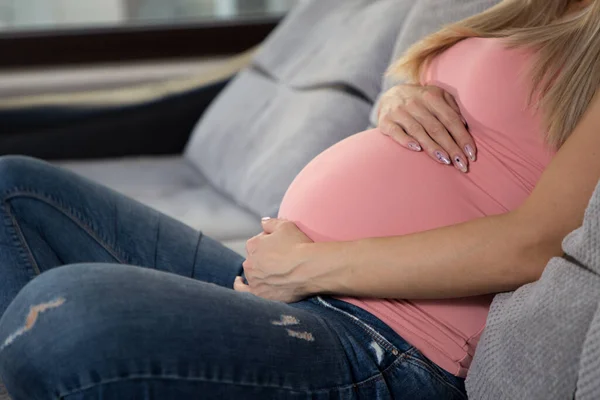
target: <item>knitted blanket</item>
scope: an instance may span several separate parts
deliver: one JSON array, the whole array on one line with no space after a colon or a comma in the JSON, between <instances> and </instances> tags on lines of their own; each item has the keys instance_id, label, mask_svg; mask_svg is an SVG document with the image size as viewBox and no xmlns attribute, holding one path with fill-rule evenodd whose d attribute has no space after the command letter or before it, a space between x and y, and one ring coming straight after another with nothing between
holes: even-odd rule
<instances>
[{"instance_id":1,"label":"knitted blanket","mask_svg":"<svg viewBox=\"0 0 600 400\"><path fill-rule=\"evenodd\" d=\"M575 399L585 400L600 399L600 276L600 184L589 202L582 227L568 235L563 242L564 257L551 259L539 281L522 287L514 292L497 295L491 307L485 331L478 346L466 383L470 399L526 399L530 400Z\"/></svg>"}]
</instances>

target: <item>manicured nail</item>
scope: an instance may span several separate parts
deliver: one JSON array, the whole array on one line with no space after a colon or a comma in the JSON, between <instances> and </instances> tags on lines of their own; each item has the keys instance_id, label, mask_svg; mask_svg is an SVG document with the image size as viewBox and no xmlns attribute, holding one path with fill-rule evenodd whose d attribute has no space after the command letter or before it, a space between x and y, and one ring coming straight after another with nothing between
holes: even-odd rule
<instances>
[{"instance_id":1,"label":"manicured nail","mask_svg":"<svg viewBox=\"0 0 600 400\"><path fill-rule=\"evenodd\" d=\"M455 156L454 159L455 164L458 169L464 173L466 173L468 170L466 164L460 156Z\"/></svg>"},{"instance_id":2,"label":"manicured nail","mask_svg":"<svg viewBox=\"0 0 600 400\"><path fill-rule=\"evenodd\" d=\"M465 147L465 151L470 159L472 161L476 161L476 156L475 152L473 148L470 144L467 144Z\"/></svg>"},{"instance_id":3,"label":"manicured nail","mask_svg":"<svg viewBox=\"0 0 600 400\"><path fill-rule=\"evenodd\" d=\"M409 148L414 151L419 152L423 149L421 147L418 143L414 142L409 142L408 145Z\"/></svg>"},{"instance_id":4,"label":"manicured nail","mask_svg":"<svg viewBox=\"0 0 600 400\"><path fill-rule=\"evenodd\" d=\"M450 159L444 154L441 152L436 150L435 155L439 162L443 163L447 165L450 165L451 163Z\"/></svg>"},{"instance_id":5,"label":"manicured nail","mask_svg":"<svg viewBox=\"0 0 600 400\"><path fill-rule=\"evenodd\" d=\"M264 217L260 220L262 220L262 222L266 222L270 220L272 218L268 217Z\"/></svg>"}]
</instances>

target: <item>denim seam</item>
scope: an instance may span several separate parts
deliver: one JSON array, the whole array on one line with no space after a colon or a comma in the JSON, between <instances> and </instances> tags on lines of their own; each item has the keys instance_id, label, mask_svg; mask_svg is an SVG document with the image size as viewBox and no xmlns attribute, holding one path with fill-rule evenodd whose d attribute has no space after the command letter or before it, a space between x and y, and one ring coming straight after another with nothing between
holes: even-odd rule
<instances>
[{"instance_id":1,"label":"denim seam","mask_svg":"<svg viewBox=\"0 0 600 400\"><path fill-rule=\"evenodd\" d=\"M18 189L7 193L5 197L5 203L12 199L21 197L33 199L40 201L52 207L64 215L68 218L84 231L117 261L122 264L128 264L125 260L127 257L122 256L122 252L117 250L116 246L112 246L107 243L109 241L97 232L89 222L78 212L71 207L66 206L56 199L50 196L45 195L29 190L20 188Z\"/></svg>"},{"instance_id":2,"label":"denim seam","mask_svg":"<svg viewBox=\"0 0 600 400\"><path fill-rule=\"evenodd\" d=\"M134 374L123 377L104 379L99 382L91 384L59 394L58 399L64 399L64 397L69 396L88 389L110 383L133 380L148 379L180 380L222 384L275 389L286 390L291 392L307 394L319 394L325 392L340 391L359 388L373 381L384 380L383 373L378 374L358 383L353 383L327 388L311 390L305 390L282 386L272 385L266 385L220 380L215 380L199 377L187 377L163 375L141 374L138 375Z\"/></svg>"},{"instance_id":3,"label":"denim seam","mask_svg":"<svg viewBox=\"0 0 600 400\"><path fill-rule=\"evenodd\" d=\"M301 393L316 394L327 392L361 388L367 384L378 381L385 380L384 375L390 370L397 367L401 362L406 362L411 356L407 352L398 357L392 364L382 371L377 374L366 379L360 382L326 388L311 390L302 390L289 387L273 385L264 385L229 381L219 380L214 380L197 377L187 377L163 375L139 374L134 374L124 377L108 379L104 379L99 382L76 389L67 392L59 395L59 399L91 388L95 386L122 381L141 379L159 379L178 380L195 381L224 384L265 388L280 389L287 390L291 392Z\"/></svg>"},{"instance_id":4,"label":"denim seam","mask_svg":"<svg viewBox=\"0 0 600 400\"><path fill-rule=\"evenodd\" d=\"M350 320L364 331L380 345L395 355L401 354L396 348L396 347L386 339L378 332L368 324L362 321L357 317L351 314L332 305L324 300L320 296L316 296L317 301L319 301L324 306L342 314L350 318ZM404 353L412 352L413 347L412 347Z\"/></svg>"},{"instance_id":5,"label":"denim seam","mask_svg":"<svg viewBox=\"0 0 600 400\"><path fill-rule=\"evenodd\" d=\"M17 246L20 255L23 259L28 267L32 270L34 275L40 275L41 273L38 265L28 244L25 239L17 220L11 212L11 208L9 203L4 199L4 206L7 217L11 222L6 224L12 228L11 232L13 240Z\"/></svg>"},{"instance_id":6,"label":"denim seam","mask_svg":"<svg viewBox=\"0 0 600 400\"><path fill-rule=\"evenodd\" d=\"M153 264L154 264L154 268L157 268L158 260L158 254L160 235L160 231L161 219L160 214L157 219L157 225L156 230L157 230L156 234L155 243L154 259Z\"/></svg>"},{"instance_id":7,"label":"denim seam","mask_svg":"<svg viewBox=\"0 0 600 400\"><path fill-rule=\"evenodd\" d=\"M414 353L418 350L413 345L405 353L399 353L397 360L392 363L389 367L382 371L382 375L390 369L394 367L402 361L407 360L413 364L417 364L423 368L427 369L436 379L446 386L451 388L465 398L464 394L458 389L444 376L437 370L436 370L424 361L415 356ZM368 334L375 339L379 337L391 346L391 348L397 351L397 349L372 327L351 314L339 309L325 301L319 295L315 298L325 306L346 315L351 318L352 321L364 330ZM371 333L378 335L374 337Z\"/></svg>"},{"instance_id":8,"label":"denim seam","mask_svg":"<svg viewBox=\"0 0 600 400\"><path fill-rule=\"evenodd\" d=\"M202 232L199 232L199 236L196 244L193 261L192 266L192 273L191 278L193 278L196 274L196 265L200 244L204 236Z\"/></svg>"},{"instance_id":9,"label":"denim seam","mask_svg":"<svg viewBox=\"0 0 600 400\"><path fill-rule=\"evenodd\" d=\"M412 364L428 371L441 383L459 393L463 398L467 398L464 393L457 388L445 377L438 371L433 368L426 362L418 358L411 355L407 357L407 361Z\"/></svg>"}]
</instances>

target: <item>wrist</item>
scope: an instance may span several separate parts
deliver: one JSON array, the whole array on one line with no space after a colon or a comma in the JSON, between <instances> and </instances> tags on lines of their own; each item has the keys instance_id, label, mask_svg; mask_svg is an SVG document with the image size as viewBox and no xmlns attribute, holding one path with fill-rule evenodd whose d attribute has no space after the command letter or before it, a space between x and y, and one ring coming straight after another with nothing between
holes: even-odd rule
<instances>
[{"instance_id":1,"label":"wrist","mask_svg":"<svg viewBox=\"0 0 600 400\"><path fill-rule=\"evenodd\" d=\"M302 262L298 268L298 274L302 277L307 295L330 294L343 294L348 291L344 289L347 286L346 281L348 277L346 273L351 259L350 253L354 242L322 242L318 243L307 243L300 245L298 249Z\"/></svg>"}]
</instances>

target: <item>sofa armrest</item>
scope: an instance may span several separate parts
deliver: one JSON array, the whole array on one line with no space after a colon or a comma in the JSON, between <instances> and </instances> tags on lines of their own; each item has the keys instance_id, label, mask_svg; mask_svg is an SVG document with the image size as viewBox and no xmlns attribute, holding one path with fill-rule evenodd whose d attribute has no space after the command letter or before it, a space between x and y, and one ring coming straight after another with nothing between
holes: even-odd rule
<instances>
[{"instance_id":1,"label":"sofa armrest","mask_svg":"<svg viewBox=\"0 0 600 400\"><path fill-rule=\"evenodd\" d=\"M126 88L52 95L26 96L0 100L0 154L22 154L48 159L68 159L99 158L155 154L176 154L182 151L194 126L206 108L236 73L249 64L254 51L251 50L233 58L217 70L202 75Z\"/></svg>"}]
</instances>

